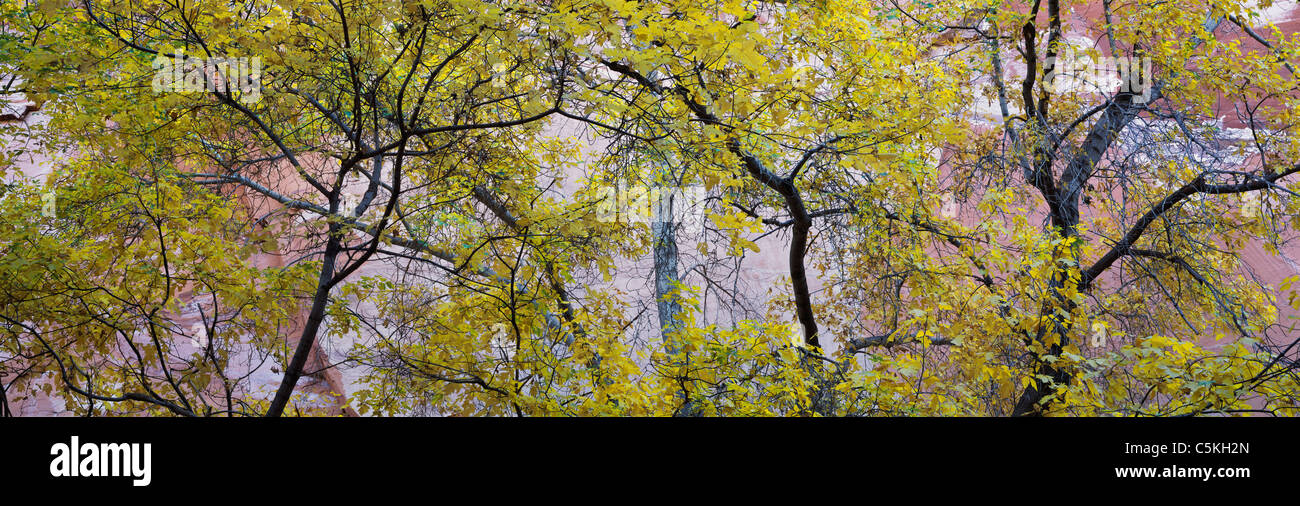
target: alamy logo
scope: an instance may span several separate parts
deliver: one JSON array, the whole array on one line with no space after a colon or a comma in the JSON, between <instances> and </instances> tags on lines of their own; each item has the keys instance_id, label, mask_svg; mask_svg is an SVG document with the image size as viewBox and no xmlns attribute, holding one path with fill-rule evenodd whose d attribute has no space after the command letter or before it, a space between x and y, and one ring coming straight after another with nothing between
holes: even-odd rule
<instances>
[{"instance_id":1,"label":"alamy logo","mask_svg":"<svg viewBox=\"0 0 1300 506\"><path fill-rule=\"evenodd\" d=\"M205 59L185 56L183 50L177 50L172 58L160 53L153 61L152 66L156 71L152 84L153 92L218 92L229 93L238 92L237 100L248 104L261 100L261 57L218 57Z\"/></svg>"},{"instance_id":2,"label":"alamy logo","mask_svg":"<svg viewBox=\"0 0 1300 506\"><path fill-rule=\"evenodd\" d=\"M50 452L53 457L50 466L50 474L55 477L112 477L125 476L135 478L132 483L135 486L148 486L151 481L151 444L147 443L92 443L80 444L78 436L72 436L70 444L58 443L52 445Z\"/></svg>"}]
</instances>

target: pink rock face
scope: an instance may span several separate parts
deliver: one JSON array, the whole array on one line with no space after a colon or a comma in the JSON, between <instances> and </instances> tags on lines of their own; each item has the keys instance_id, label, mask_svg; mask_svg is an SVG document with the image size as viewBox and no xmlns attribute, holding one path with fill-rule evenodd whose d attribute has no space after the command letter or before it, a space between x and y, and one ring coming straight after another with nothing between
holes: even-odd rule
<instances>
[{"instance_id":1,"label":"pink rock face","mask_svg":"<svg viewBox=\"0 0 1300 506\"><path fill-rule=\"evenodd\" d=\"M306 371L315 371L299 381L297 390L332 415L357 416L347 399L359 388L358 379L364 370L351 366L336 366L344 352L330 348L347 346L347 340L340 336L330 336L327 328L313 349ZM773 235L758 241L760 253L747 253L739 277L746 288L742 295L752 298L759 307L770 296L786 296L789 292L788 243L784 237ZM1283 244L1278 256L1269 255L1260 243L1247 245L1243 258L1245 276L1253 276L1271 287L1288 277L1300 274L1300 244ZM46 121L38 106L19 97L6 97L0 110L0 143L12 148L32 141L21 132L25 127ZM627 303L654 306L653 266L648 258L625 260L618 268L619 274L607 284L624 292ZM10 404L14 414L22 416L62 416L68 414L60 400L34 395ZM1101 2L1092 2L1072 14L1077 25L1086 29L1071 36L1102 42L1104 53L1104 29L1100 23L1086 21L1102 19ZM37 154L32 148L17 163L18 174L9 175L39 180L50 172L50 159ZM1293 35L1300 27L1300 8L1290 4L1269 9L1267 18L1285 33ZM283 365L267 364L260 369L232 371L236 374L251 374L253 386L273 392L283 376ZM256 255L249 260L258 267L273 268L285 266L291 259L287 253L306 244L281 244L278 251ZM975 203L945 202L940 212L968 225L973 225L982 218L972 210ZM1245 50L1256 50L1263 47L1243 30L1223 22L1214 32L1220 37L1240 40ZM548 135L591 139L590 133L577 123L561 119L548 127ZM237 195L241 203L261 215L280 208L278 204L241 189ZM283 337L291 349L296 343L309 309L304 305L288 325ZM1299 316L1300 312L1283 303L1278 305L1280 324L1287 325ZM1249 126L1238 114L1224 114L1224 128L1245 128ZM729 316L713 308L700 317L707 322L727 323ZM183 327L200 322L199 314L192 310L177 318ZM366 267L360 274L381 275L393 273L387 266L375 265ZM815 304L823 283L814 269L810 274ZM600 142L590 140L585 153L590 161L604 147ZM1040 202L1031 207L1031 222L1044 219L1047 214ZM574 191L580 170L563 181L562 191ZM276 191L289 195L307 191L305 187L276 187ZM833 353L836 340L828 338L822 341ZM270 180L302 182L297 177L279 177ZM987 125L972 125L972 131L986 130ZM947 176L951 168L941 167L942 176ZM1215 341L1207 335L1204 344L1210 345ZM694 247L692 243L682 243L682 249ZM190 298L188 293L181 293L182 301ZM788 317L794 323L792 311Z\"/></svg>"},{"instance_id":2,"label":"pink rock face","mask_svg":"<svg viewBox=\"0 0 1300 506\"><path fill-rule=\"evenodd\" d=\"M20 97L5 97L5 107L0 115L0 141L7 150L24 149L25 153L15 159L13 167L8 167L7 181L23 178L40 182L52 171L53 156L41 153L26 129L49 120L37 105ZM309 373L299 380L297 392L306 400L304 406L313 406L330 415L356 416L356 412L349 406L347 400L348 390L341 373L334 365L335 360L319 346L314 346L305 369ZM38 392L33 392L21 399L10 398L10 408L17 416L67 416L72 413L65 410L62 400L48 397ZM273 392L283 377L282 366L268 363L257 369L239 366L249 361L232 360L231 376L251 375L251 386ZM182 290L177 296L184 311L173 319L179 328L196 330L202 326L202 318L198 310L200 302L193 300L190 290ZM251 264L260 267L284 267L287 260L287 253L300 244L281 244L279 250L257 255L249 259ZM289 323L285 336L290 349L296 344L309 307L303 307ZM265 208L269 205L280 206L255 197L242 190L239 196L242 203L250 209ZM280 192L291 193L300 189L278 188ZM11 378L2 376L0 382L8 383ZM295 178L276 178L284 182Z\"/></svg>"}]
</instances>

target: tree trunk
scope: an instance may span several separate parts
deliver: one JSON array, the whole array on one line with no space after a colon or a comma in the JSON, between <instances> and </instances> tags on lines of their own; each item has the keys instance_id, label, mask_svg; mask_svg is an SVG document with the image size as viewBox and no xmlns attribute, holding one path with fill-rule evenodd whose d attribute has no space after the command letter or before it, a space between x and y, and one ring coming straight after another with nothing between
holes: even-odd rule
<instances>
[{"instance_id":1,"label":"tree trunk","mask_svg":"<svg viewBox=\"0 0 1300 506\"><path fill-rule=\"evenodd\" d=\"M330 235L325 251L317 288L313 298L313 304L296 347L292 360L285 370L285 375L277 391L265 416L270 417L277 417L281 416L293 392L305 366L324 318L330 290L333 285L335 263L341 249L340 226L332 223L329 229Z\"/></svg>"}]
</instances>

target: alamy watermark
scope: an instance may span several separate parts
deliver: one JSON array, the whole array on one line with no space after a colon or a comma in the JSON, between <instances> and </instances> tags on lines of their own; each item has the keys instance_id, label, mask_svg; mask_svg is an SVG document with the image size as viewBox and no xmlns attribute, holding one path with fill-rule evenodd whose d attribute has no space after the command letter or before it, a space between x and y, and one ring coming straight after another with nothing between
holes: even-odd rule
<instances>
[{"instance_id":1,"label":"alamy watermark","mask_svg":"<svg viewBox=\"0 0 1300 506\"><path fill-rule=\"evenodd\" d=\"M160 53L153 61L152 65L156 72L151 85L155 93L170 92L188 93L197 92L216 92L231 93L238 92L237 99L242 102L253 103L261 100L261 74L262 66L260 57L225 57L201 58L184 55L184 51L177 49L172 57Z\"/></svg>"},{"instance_id":2,"label":"alamy watermark","mask_svg":"<svg viewBox=\"0 0 1300 506\"><path fill-rule=\"evenodd\" d=\"M1041 84L1047 92L1073 91L1084 92L1111 93L1117 92L1134 94L1133 103L1145 103L1151 100L1153 91L1152 61L1149 57L1127 56L1115 57L1089 56L1067 49L1059 55L1045 59L1042 67L1046 70Z\"/></svg>"},{"instance_id":3,"label":"alamy watermark","mask_svg":"<svg viewBox=\"0 0 1300 506\"><path fill-rule=\"evenodd\" d=\"M683 232L688 234L702 231L704 223L704 202L708 193L702 186L690 186L680 187L616 184L596 189L596 196L598 203L595 208L597 219L606 222L637 223L655 225L669 224L680 227Z\"/></svg>"}]
</instances>

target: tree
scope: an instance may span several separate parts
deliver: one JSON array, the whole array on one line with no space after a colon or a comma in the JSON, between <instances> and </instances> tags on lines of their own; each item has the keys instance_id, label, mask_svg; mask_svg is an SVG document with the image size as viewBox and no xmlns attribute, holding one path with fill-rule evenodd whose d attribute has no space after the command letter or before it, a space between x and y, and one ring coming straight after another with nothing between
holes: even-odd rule
<instances>
[{"instance_id":1,"label":"tree","mask_svg":"<svg viewBox=\"0 0 1300 506\"><path fill-rule=\"evenodd\" d=\"M558 0L516 4L469 0L322 4L261 2L14 4L0 14L7 27L3 50L18 78L9 85L51 110L51 122L31 135L54 152L74 153L45 184L18 182L5 189L3 345L15 386L50 374L81 412L280 415L290 407L300 375L333 366L318 359L321 343L353 337L344 360L363 368L362 388L349 400L363 412L510 415L945 415L1295 413L1295 339L1278 314L1270 287L1247 276L1240 252L1250 244L1283 245L1295 208L1296 141L1291 131L1293 38L1257 29L1259 12L1238 1L1103 2L1100 18L1077 24L1060 1L955 3ZM277 391L260 396L232 362L253 358L285 364ZM1119 58L1131 86L1112 89L1076 76L1078 61ZM786 274L762 291L745 287L747 258L776 250ZM202 316L206 346L185 348L183 303ZM1245 138L1214 122L1226 110L1242 111ZM1258 47L1247 51L1220 28L1235 25ZM249 259L271 250L291 260L268 268ZM259 71L229 71L240 56L261 58ZM562 138L556 128L582 128L593 140ZM47 191L57 195L57 216L41 214ZM192 93L156 93L154 84L187 86ZM652 288L638 293L619 281L639 278Z\"/></svg>"},{"instance_id":2,"label":"tree","mask_svg":"<svg viewBox=\"0 0 1300 506\"><path fill-rule=\"evenodd\" d=\"M396 244L461 271L471 260L457 258L475 248L455 250L410 236L428 235L431 221L451 208L453 217L470 212L454 203L470 198L497 203L491 189L506 167L536 166L563 149L531 141L535 123L558 110L562 81L540 68L565 65L563 53L527 38L526 19L494 5L460 2L422 5L334 6L163 2L148 6L109 2L69 8L34 3L7 13L25 37L8 41L23 70L21 90L36 101L67 106L44 133L53 145L114 166L104 174L150 193L174 192L147 203L169 211L179 206L205 220L198 224L175 217L155 217L150 227L123 230L72 228L67 243L113 244L113 239L150 242L155 248L117 259L126 270L142 267L148 280L123 280L99 266L78 265L71 270L113 280L84 280L78 289L116 294L147 284L160 287L150 300L108 310L139 315L119 332L122 339L141 327L158 334L145 354L155 356L175 398L154 394L146 359L125 366L147 394L85 394L101 400L146 399L187 415L194 410L163 356L174 353L166 334L179 338L170 304L183 290L213 300L203 311L211 343L248 342L285 364L284 379L268 406L242 410L282 414L327 318L343 333L354 322L330 294L377 254ZM238 317L229 311L245 306L292 308L304 291L310 308L300 329L278 329L298 338L269 343L264 335L240 335L232 325L218 336L218 328ZM97 179L72 165L67 170L65 218L147 214L130 201L96 209L106 196L75 194L83 187L112 192L116 182ZM171 247L198 248L192 241L213 241L206 249L232 255L229 268L246 269L250 243L300 255L292 267L236 273L209 270L209 258L167 258ZM84 320L46 319L28 308L14 307L13 331L26 337L16 345L32 347L31 334L95 323ZM239 72L214 60L265 59L266 73ZM40 345L50 359L77 368L73 351ZM267 286L257 276L289 276L282 286ZM175 262L204 270L193 275L171 271ZM52 274L37 271L33 284L49 288ZM186 375L210 373L188 357ZM249 206L229 206L216 197L242 197ZM86 254L102 262L115 259L109 251ZM87 389L75 382L60 368L67 388ZM90 49L73 57L64 53L70 46ZM248 290L256 290L265 300L248 301ZM14 301L28 302L41 297L19 296Z\"/></svg>"}]
</instances>

